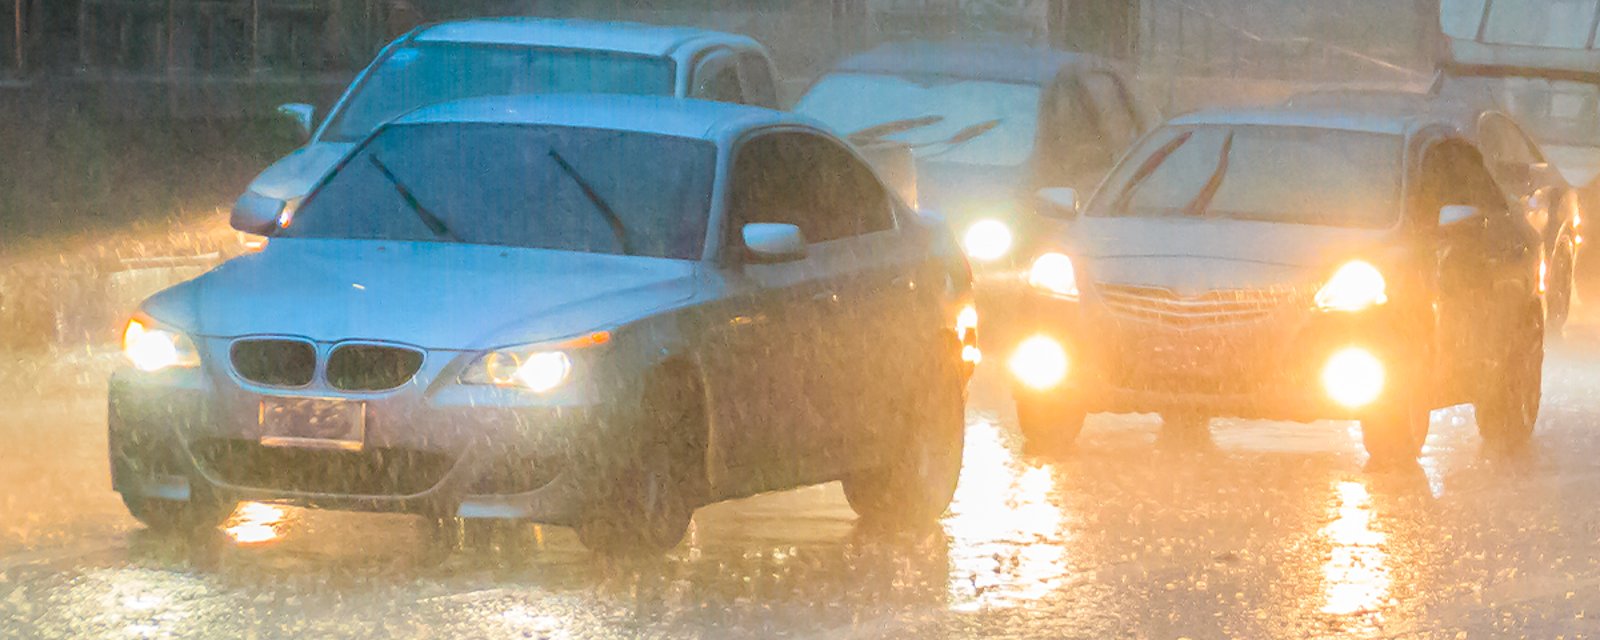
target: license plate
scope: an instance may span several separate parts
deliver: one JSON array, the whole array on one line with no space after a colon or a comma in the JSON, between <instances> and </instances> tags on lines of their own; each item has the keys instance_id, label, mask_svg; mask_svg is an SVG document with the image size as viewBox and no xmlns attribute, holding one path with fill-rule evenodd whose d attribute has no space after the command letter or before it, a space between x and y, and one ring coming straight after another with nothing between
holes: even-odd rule
<instances>
[{"instance_id":1,"label":"license plate","mask_svg":"<svg viewBox=\"0 0 1600 640\"><path fill-rule=\"evenodd\" d=\"M1217 368L1217 353L1208 346L1194 341L1177 339L1152 339L1141 345L1140 354L1145 368L1168 374L1187 375L1208 375Z\"/></svg>"},{"instance_id":2,"label":"license plate","mask_svg":"<svg viewBox=\"0 0 1600 640\"><path fill-rule=\"evenodd\" d=\"M259 440L261 445L279 447L331 448L347 450L360 450L364 447L365 425L365 407L363 402L337 399L303 398L270 398L262 400L258 414Z\"/></svg>"}]
</instances>

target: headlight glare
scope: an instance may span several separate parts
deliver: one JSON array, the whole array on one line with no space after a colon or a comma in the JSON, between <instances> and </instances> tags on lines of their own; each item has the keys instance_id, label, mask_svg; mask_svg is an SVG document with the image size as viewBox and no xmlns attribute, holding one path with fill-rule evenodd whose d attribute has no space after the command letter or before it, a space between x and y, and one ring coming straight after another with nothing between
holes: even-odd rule
<instances>
[{"instance_id":1,"label":"headlight glare","mask_svg":"<svg viewBox=\"0 0 1600 640\"><path fill-rule=\"evenodd\" d=\"M1355 260L1342 265L1322 288L1316 294L1315 301L1318 308L1327 311L1342 311L1349 312L1359 311L1387 303L1386 281L1381 272L1371 264L1360 260Z\"/></svg>"},{"instance_id":2,"label":"headlight glare","mask_svg":"<svg viewBox=\"0 0 1600 640\"><path fill-rule=\"evenodd\" d=\"M141 371L154 372L174 367L191 368L199 365L198 353L192 340L182 333L157 327L150 323L136 319L129 321L123 336L123 352L133 366Z\"/></svg>"},{"instance_id":3,"label":"headlight glare","mask_svg":"<svg viewBox=\"0 0 1600 640\"><path fill-rule=\"evenodd\" d=\"M1076 280L1075 268L1070 258L1064 254L1052 252L1043 254L1036 259L1030 269L1028 277L1029 283L1033 287L1064 298L1077 298L1080 292Z\"/></svg>"},{"instance_id":4,"label":"headlight glare","mask_svg":"<svg viewBox=\"0 0 1600 640\"><path fill-rule=\"evenodd\" d=\"M520 387L539 393L549 392L561 386L570 378L572 371L572 359L564 351L530 351L502 350L488 353L478 360L463 377L463 382L470 384L485 384L504 387Z\"/></svg>"},{"instance_id":5,"label":"headlight glare","mask_svg":"<svg viewBox=\"0 0 1600 640\"><path fill-rule=\"evenodd\" d=\"M993 219L985 219L974 223L968 228L963 237L963 246L969 257L981 261L993 261L1002 258L1012 249L1013 235L1009 227L1003 222Z\"/></svg>"}]
</instances>

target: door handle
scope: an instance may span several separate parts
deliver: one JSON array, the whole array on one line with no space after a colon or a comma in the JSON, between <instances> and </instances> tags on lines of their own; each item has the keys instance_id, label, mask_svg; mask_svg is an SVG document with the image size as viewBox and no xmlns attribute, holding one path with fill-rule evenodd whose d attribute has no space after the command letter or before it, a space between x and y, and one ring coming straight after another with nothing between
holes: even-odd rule
<instances>
[{"instance_id":1,"label":"door handle","mask_svg":"<svg viewBox=\"0 0 1600 640\"><path fill-rule=\"evenodd\" d=\"M832 291L827 291L814 294L812 298L816 301L834 303L838 303L840 299L837 293Z\"/></svg>"},{"instance_id":2,"label":"door handle","mask_svg":"<svg viewBox=\"0 0 1600 640\"><path fill-rule=\"evenodd\" d=\"M915 281L910 276L897 276L891 280L891 286L895 289L903 289L909 291L915 291L916 287Z\"/></svg>"}]
</instances>

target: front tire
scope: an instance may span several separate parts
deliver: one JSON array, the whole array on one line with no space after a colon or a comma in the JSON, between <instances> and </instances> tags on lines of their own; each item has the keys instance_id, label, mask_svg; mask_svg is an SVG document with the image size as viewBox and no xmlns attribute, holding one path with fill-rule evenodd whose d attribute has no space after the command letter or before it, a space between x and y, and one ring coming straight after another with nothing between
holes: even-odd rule
<instances>
[{"instance_id":1,"label":"front tire","mask_svg":"<svg viewBox=\"0 0 1600 640\"><path fill-rule=\"evenodd\" d=\"M686 533L704 483L703 440L692 435L702 432L704 422L703 399L698 386L677 381L659 380L651 384L636 419L639 433L644 433L634 458L618 467L575 528L580 542L591 550L608 555L654 555L666 552L679 544Z\"/></svg>"},{"instance_id":2,"label":"front tire","mask_svg":"<svg viewBox=\"0 0 1600 640\"><path fill-rule=\"evenodd\" d=\"M1548 310L1545 330L1555 337L1560 336L1570 315L1575 288L1574 258L1575 250L1568 241L1563 243L1547 273L1548 287L1546 297Z\"/></svg>"},{"instance_id":3,"label":"front tire","mask_svg":"<svg viewBox=\"0 0 1600 640\"><path fill-rule=\"evenodd\" d=\"M964 450L965 428L964 386L955 366L948 364L939 368L933 386L906 399L898 412L906 445L897 448L882 467L849 475L842 482L845 495L852 509L868 524L900 528L912 528L933 523L944 513L953 498L960 474Z\"/></svg>"},{"instance_id":4,"label":"front tire","mask_svg":"<svg viewBox=\"0 0 1600 640\"><path fill-rule=\"evenodd\" d=\"M1545 329L1539 325L1539 314L1531 313L1507 339L1508 343L1495 367L1494 375L1489 376L1474 407L1480 435L1488 445L1506 450L1525 445L1534 431L1541 403Z\"/></svg>"}]
</instances>

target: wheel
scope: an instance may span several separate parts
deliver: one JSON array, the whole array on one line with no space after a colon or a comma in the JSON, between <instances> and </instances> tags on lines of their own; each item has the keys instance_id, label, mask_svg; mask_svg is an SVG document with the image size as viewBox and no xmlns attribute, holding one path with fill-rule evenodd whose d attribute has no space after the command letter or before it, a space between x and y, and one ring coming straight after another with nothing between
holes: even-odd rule
<instances>
[{"instance_id":1,"label":"wheel","mask_svg":"<svg viewBox=\"0 0 1600 640\"><path fill-rule=\"evenodd\" d=\"M1088 413L1074 402L1017 394L1015 403L1019 426L1023 436L1025 449L1032 453L1055 453L1065 450L1073 444L1080 434Z\"/></svg>"},{"instance_id":2,"label":"wheel","mask_svg":"<svg viewBox=\"0 0 1600 640\"><path fill-rule=\"evenodd\" d=\"M638 444L635 457L617 469L575 528L581 543L592 550L609 555L662 553L676 546L686 534L704 480L702 439L689 436L703 429L704 417L698 386L658 379L645 394L639 414L631 418L639 422L639 432L647 435Z\"/></svg>"},{"instance_id":3,"label":"wheel","mask_svg":"<svg viewBox=\"0 0 1600 640\"><path fill-rule=\"evenodd\" d=\"M1426 405L1416 400L1408 400L1395 407L1383 410L1372 416L1361 420L1363 444L1372 462L1381 465L1410 465L1415 463L1420 454L1429 430L1430 412Z\"/></svg>"},{"instance_id":4,"label":"wheel","mask_svg":"<svg viewBox=\"0 0 1600 640\"><path fill-rule=\"evenodd\" d=\"M1210 417L1202 414L1186 412L1161 413L1162 425L1158 440L1171 445L1190 446L1206 443L1209 438Z\"/></svg>"},{"instance_id":5,"label":"wheel","mask_svg":"<svg viewBox=\"0 0 1600 640\"><path fill-rule=\"evenodd\" d=\"M852 508L866 523L894 528L912 528L933 523L942 515L953 498L961 469L965 435L964 394L958 371L952 362L936 369L935 384L904 399L897 413L902 423L905 443L882 467L850 475L842 480L845 497Z\"/></svg>"},{"instance_id":6,"label":"wheel","mask_svg":"<svg viewBox=\"0 0 1600 640\"><path fill-rule=\"evenodd\" d=\"M1563 242L1547 272L1547 309L1545 330L1553 336L1559 336L1570 315L1574 290L1573 249L1569 243Z\"/></svg>"},{"instance_id":7,"label":"wheel","mask_svg":"<svg viewBox=\"0 0 1600 640\"><path fill-rule=\"evenodd\" d=\"M212 529L222 524L231 514L236 504L202 498L186 501L180 501L140 497L122 493L121 498L129 514L150 530L160 533L193 532Z\"/></svg>"},{"instance_id":8,"label":"wheel","mask_svg":"<svg viewBox=\"0 0 1600 640\"><path fill-rule=\"evenodd\" d=\"M1525 444L1533 433L1541 403L1545 329L1539 325L1540 314L1536 313L1527 314L1517 331L1511 333L1500 361L1486 380L1475 405L1476 417L1480 434L1487 445L1503 448L1513 448Z\"/></svg>"}]
</instances>

